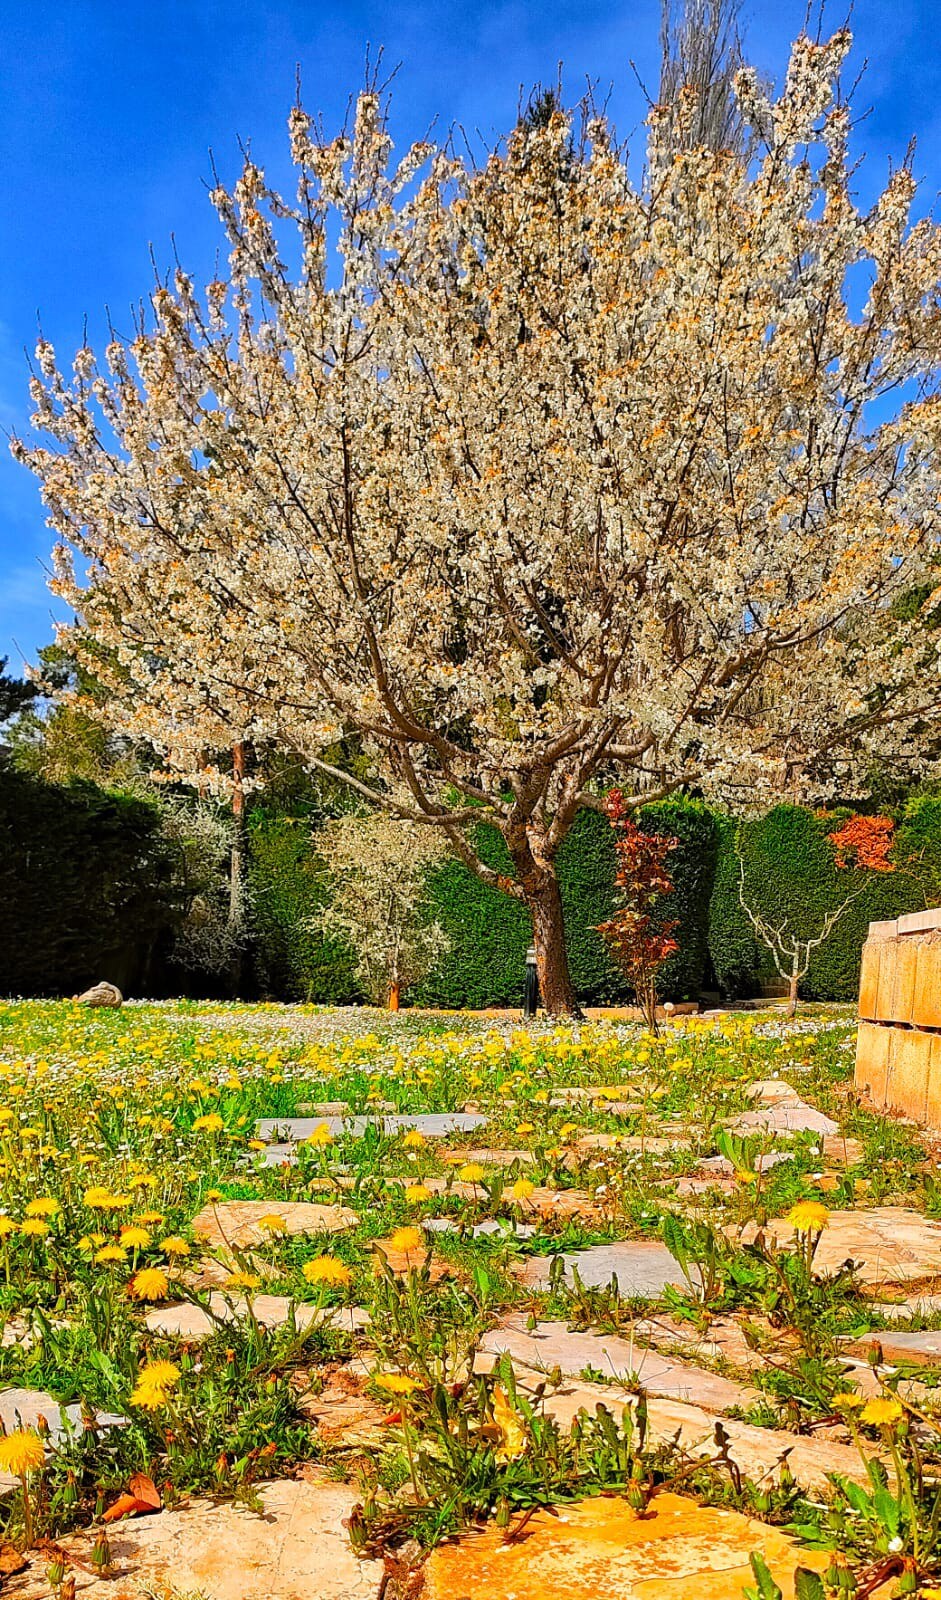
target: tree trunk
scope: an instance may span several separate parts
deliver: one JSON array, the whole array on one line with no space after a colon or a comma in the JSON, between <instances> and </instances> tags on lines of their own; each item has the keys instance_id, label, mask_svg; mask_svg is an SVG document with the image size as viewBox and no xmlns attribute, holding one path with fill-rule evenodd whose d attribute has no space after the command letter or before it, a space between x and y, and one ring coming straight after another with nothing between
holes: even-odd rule
<instances>
[{"instance_id":1,"label":"tree trunk","mask_svg":"<svg viewBox=\"0 0 941 1600\"><path fill-rule=\"evenodd\" d=\"M233 995L240 994L243 964L241 939L244 910L245 797L243 785L246 752L245 743L239 742L232 746L233 789L231 802L233 821L232 845L230 855L229 907L228 919L230 932L235 936L229 967L229 977Z\"/></svg>"},{"instance_id":2,"label":"tree trunk","mask_svg":"<svg viewBox=\"0 0 941 1600\"><path fill-rule=\"evenodd\" d=\"M544 1011L551 1016L569 1015L580 1019L582 1015L571 979L565 942L562 904L558 881L554 873L541 871L524 881L527 903L532 919L540 999Z\"/></svg>"},{"instance_id":3,"label":"tree trunk","mask_svg":"<svg viewBox=\"0 0 941 1600\"><path fill-rule=\"evenodd\" d=\"M799 981L797 972L792 972L789 979L788 998L786 1012L787 1018L793 1018L796 1013L798 1001L798 983Z\"/></svg>"},{"instance_id":4,"label":"tree trunk","mask_svg":"<svg viewBox=\"0 0 941 1600\"><path fill-rule=\"evenodd\" d=\"M390 985L388 999L388 1010L391 1012L398 1012L400 1008L400 986L397 981L393 981Z\"/></svg>"}]
</instances>

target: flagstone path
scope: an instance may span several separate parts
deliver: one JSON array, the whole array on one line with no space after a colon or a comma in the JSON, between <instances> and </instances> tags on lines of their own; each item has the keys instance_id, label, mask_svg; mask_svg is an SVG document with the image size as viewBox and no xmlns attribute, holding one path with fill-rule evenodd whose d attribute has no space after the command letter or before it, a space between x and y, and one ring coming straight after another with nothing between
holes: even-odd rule
<instances>
[{"instance_id":1,"label":"flagstone path","mask_svg":"<svg viewBox=\"0 0 941 1600\"><path fill-rule=\"evenodd\" d=\"M497 1527L435 1551L426 1566L424 1600L474 1600L487 1594L496 1600L544 1600L562 1595L567 1600L720 1600L742 1600L743 1586L753 1580L748 1558L752 1551L762 1551L787 1600L794 1600L793 1571L799 1565L822 1571L829 1557L800 1549L785 1533L735 1512L702 1506L671 1493L655 1496L647 1515L639 1518L619 1496L594 1499L535 1513L518 1542L508 1544Z\"/></svg>"}]
</instances>

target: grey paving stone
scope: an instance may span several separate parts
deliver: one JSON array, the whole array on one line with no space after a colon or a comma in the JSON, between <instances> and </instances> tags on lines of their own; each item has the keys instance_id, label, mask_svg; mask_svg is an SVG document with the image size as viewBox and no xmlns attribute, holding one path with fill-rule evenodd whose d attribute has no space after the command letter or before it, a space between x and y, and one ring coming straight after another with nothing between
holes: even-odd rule
<instances>
[{"instance_id":1,"label":"grey paving stone","mask_svg":"<svg viewBox=\"0 0 941 1600\"><path fill-rule=\"evenodd\" d=\"M666 1286L684 1287L686 1282L678 1264L663 1244L652 1239L600 1245L563 1255L566 1282L573 1284L572 1268L577 1269L581 1281L588 1287L606 1287L614 1275L622 1297L658 1299ZM546 1287L550 1280L552 1257L533 1257L519 1265L518 1276L530 1287Z\"/></svg>"},{"instance_id":2,"label":"grey paving stone","mask_svg":"<svg viewBox=\"0 0 941 1600\"><path fill-rule=\"evenodd\" d=\"M469 1133L486 1124L489 1118L480 1113L455 1112L451 1113L424 1113L368 1116L362 1115L344 1117L336 1116L319 1117L271 1118L261 1119L257 1125L257 1137L273 1143L299 1143L309 1138L317 1129L325 1125L335 1138L345 1133L361 1138L368 1126L378 1127L388 1136L412 1130L420 1131L430 1138L444 1137L452 1133Z\"/></svg>"},{"instance_id":3,"label":"grey paving stone","mask_svg":"<svg viewBox=\"0 0 941 1600\"><path fill-rule=\"evenodd\" d=\"M825 1136L833 1136L839 1133L839 1125L819 1111L801 1101L787 1101L779 1104L741 1113L727 1124L733 1131L745 1133L759 1131L785 1136L800 1132L810 1132Z\"/></svg>"},{"instance_id":4,"label":"grey paving stone","mask_svg":"<svg viewBox=\"0 0 941 1600\"><path fill-rule=\"evenodd\" d=\"M217 1317L224 1322L246 1318L250 1312L244 1297L227 1297L218 1292L209 1295L210 1312L190 1301L153 1309L146 1314L145 1325L151 1333L185 1341L198 1342L210 1336L218 1327ZM316 1322L329 1322L332 1326L352 1332L365 1327L370 1319L363 1307L339 1307L322 1309L310 1304L291 1301L289 1297L260 1294L253 1297L251 1308L258 1322L265 1327L271 1329L289 1324L292 1305L298 1330L307 1328Z\"/></svg>"},{"instance_id":5,"label":"grey paving stone","mask_svg":"<svg viewBox=\"0 0 941 1600\"><path fill-rule=\"evenodd\" d=\"M564 1322L542 1321L529 1330L524 1317L514 1313L484 1335L480 1347L484 1367L490 1369L494 1357L503 1353L533 1369L551 1371L558 1366L565 1375L576 1376L589 1369L603 1374L605 1378L631 1386L635 1382L652 1395L695 1403L708 1411L721 1412L732 1406L748 1407L758 1399L758 1391L702 1368L680 1362L629 1338L570 1331Z\"/></svg>"},{"instance_id":6,"label":"grey paving stone","mask_svg":"<svg viewBox=\"0 0 941 1600\"><path fill-rule=\"evenodd\" d=\"M63 1406L46 1392L22 1388L11 1388L0 1391L0 1419L5 1433L21 1428L36 1429L41 1419L49 1426L49 1445L55 1445L70 1431L79 1433L83 1431L81 1403L77 1402ZM98 1411L95 1415L97 1425L104 1429L127 1426L129 1419L124 1416ZM0 1493L16 1486L18 1480L8 1473L0 1472Z\"/></svg>"}]
</instances>

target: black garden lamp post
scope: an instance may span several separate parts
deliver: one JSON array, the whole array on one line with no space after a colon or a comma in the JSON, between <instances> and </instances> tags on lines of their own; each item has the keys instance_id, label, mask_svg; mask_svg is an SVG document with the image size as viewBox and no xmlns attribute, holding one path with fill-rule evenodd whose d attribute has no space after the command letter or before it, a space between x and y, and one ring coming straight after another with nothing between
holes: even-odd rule
<instances>
[{"instance_id":1,"label":"black garden lamp post","mask_svg":"<svg viewBox=\"0 0 941 1600\"><path fill-rule=\"evenodd\" d=\"M528 1020L535 1017L539 1003L539 989L535 945L530 945L526 952L525 969L524 1004L523 1013L524 1019Z\"/></svg>"}]
</instances>

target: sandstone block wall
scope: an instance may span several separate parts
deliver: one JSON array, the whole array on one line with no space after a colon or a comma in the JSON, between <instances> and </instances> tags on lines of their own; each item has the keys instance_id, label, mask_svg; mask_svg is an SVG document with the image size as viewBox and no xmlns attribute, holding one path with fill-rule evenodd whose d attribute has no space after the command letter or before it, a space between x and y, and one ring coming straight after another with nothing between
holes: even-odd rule
<instances>
[{"instance_id":1,"label":"sandstone block wall","mask_svg":"<svg viewBox=\"0 0 941 1600\"><path fill-rule=\"evenodd\" d=\"M856 1089L879 1108L896 1112L932 1126L941 1127L941 907L902 917L894 922L871 922L862 954L859 1006L859 1029L855 1071Z\"/></svg>"}]
</instances>

